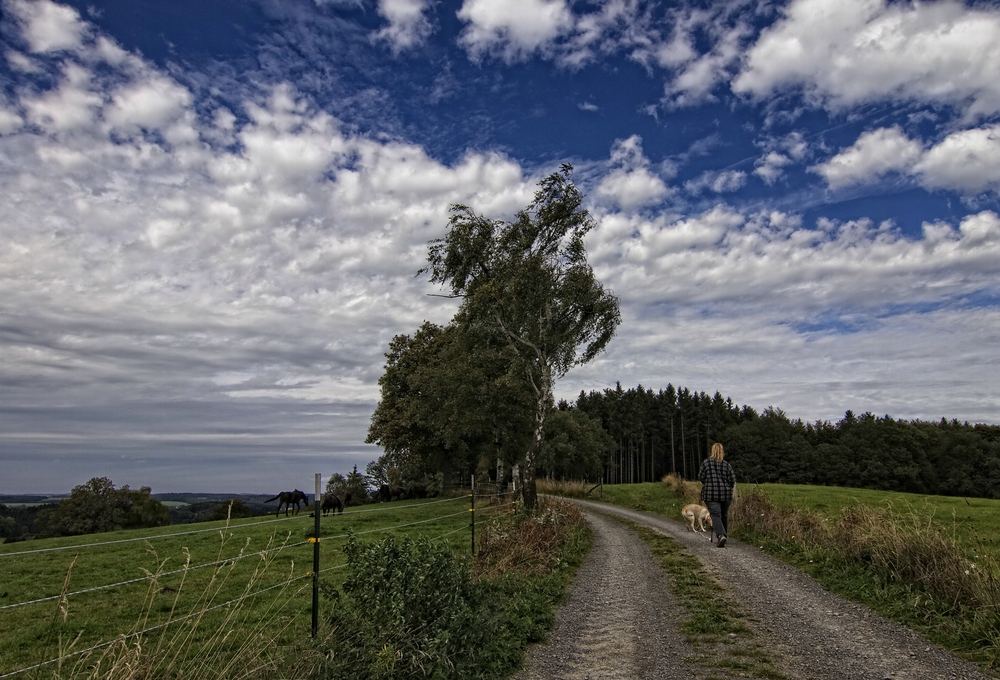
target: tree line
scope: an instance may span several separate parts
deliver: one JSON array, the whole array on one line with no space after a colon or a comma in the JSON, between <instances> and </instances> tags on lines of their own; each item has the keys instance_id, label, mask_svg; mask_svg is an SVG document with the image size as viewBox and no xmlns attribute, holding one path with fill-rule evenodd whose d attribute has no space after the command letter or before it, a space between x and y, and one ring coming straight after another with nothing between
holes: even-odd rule
<instances>
[{"instance_id":1,"label":"tree line","mask_svg":"<svg viewBox=\"0 0 1000 680\"><path fill-rule=\"evenodd\" d=\"M713 442L721 442L742 483L786 483L839 486L940 495L1000 498L1000 426L941 420L937 422L904 419L847 411L839 422L791 420L780 408L768 407L759 413L750 406L739 406L717 392L713 396L670 385L656 392L640 386L626 390L619 385L614 389L580 394L575 404L560 405L565 410L578 410L598 420L612 443L605 456L601 479L608 483L630 483L656 480L673 471L688 479L695 477Z\"/></svg>"}]
</instances>

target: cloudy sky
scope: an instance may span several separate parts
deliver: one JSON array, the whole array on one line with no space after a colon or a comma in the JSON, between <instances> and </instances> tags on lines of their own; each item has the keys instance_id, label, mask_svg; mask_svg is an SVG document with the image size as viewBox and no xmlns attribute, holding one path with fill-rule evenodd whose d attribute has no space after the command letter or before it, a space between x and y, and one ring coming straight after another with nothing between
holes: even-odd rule
<instances>
[{"instance_id":1,"label":"cloudy sky","mask_svg":"<svg viewBox=\"0 0 1000 680\"><path fill-rule=\"evenodd\" d=\"M0 492L64 492L96 475L164 491L269 491L311 487L313 475L362 469L381 452L363 443L389 339L429 321L446 324L455 308L418 272L430 240L444 235L449 205L462 202L491 217L506 218L528 203L539 179L569 161L598 225L586 242L596 274L621 299L623 322L607 353L561 380L558 398L621 384L717 391L758 409L774 404L796 418L838 420L847 409L899 417L1000 423L1000 6L993 2L816 0L667 3L642 0L79 0L0 0Z\"/></svg>"}]
</instances>

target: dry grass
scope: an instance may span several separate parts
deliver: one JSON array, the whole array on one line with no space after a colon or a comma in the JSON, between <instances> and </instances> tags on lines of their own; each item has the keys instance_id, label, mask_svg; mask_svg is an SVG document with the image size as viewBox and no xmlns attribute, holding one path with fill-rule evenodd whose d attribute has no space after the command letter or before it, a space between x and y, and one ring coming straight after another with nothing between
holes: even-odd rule
<instances>
[{"instance_id":1,"label":"dry grass","mask_svg":"<svg viewBox=\"0 0 1000 680\"><path fill-rule=\"evenodd\" d=\"M540 479L535 482L538 494L547 494L574 498L589 499L593 499L597 498L598 494L599 485L577 481L561 481L544 479Z\"/></svg>"},{"instance_id":2,"label":"dry grass","mask_svg":"<svg viewBox=\"0 0 1000 680\"><path fill-rule=\"evenodd\" d=\"M1000 564L992 551L964 547L938 522L926 513L910 507L858 505L843 508L837 516L824 517L805 511L775 506L763 492L754 489L744 495L731 517L738 532L782 545L784 551L810 563L834 553L843 564L864 569L884 582L908 590L911 613L921 609L925 621L934 621L936 616L944 616L943 622L967 639L978 640L977 647L996 649L996 643L1000 638ZM975 654L977 660L993 667L999 660L994 652L989 659ZM858 582L858 593L864 599L864 591L872 585L870 577L867 585Z\"/></svg>"},{"instance_id":3,"label":"dry grass","mask_svg":"<svg viewBox=\"0 0 1000 680\"><path fill-rule=\"evenodd\" d=\"M678 498L685 504L695 503L699 502L701 485L700 482L690 481L684 480L678 473L671 473L662 477L661 482L667 486L674 494Z\"/></svg>"},{"instance_id":4,"label":"dry grass","mask_svg":"<svg viewBox=\"0 0 1000 680\"><path fill-rule=\"evenodd\" d=\"M584 529L586 523L579 509L572 504L553 499L540 498L538 512L531 514L517 513L501 515L482 525L482 529L477 532L477 543L473 571L477 578L496 578L514 572L526 575L534 575L550 571L559 565L564 546L574 528Z\"/></svg>"}]
</instances>

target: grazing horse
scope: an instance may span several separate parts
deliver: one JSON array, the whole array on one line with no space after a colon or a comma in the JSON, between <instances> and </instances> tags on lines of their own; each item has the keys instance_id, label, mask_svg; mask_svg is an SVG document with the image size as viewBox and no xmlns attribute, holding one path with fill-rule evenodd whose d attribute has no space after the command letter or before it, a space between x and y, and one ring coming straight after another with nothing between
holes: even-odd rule
<instances>
[{"instance_id":1,"label":"grazing horse","mask_svg":"<svg viewBox=\"0 0 1000 680\"><path fill-rule=\"evenodd\" d=\"M328 511L332 511L333 514L343 513L345 504L338 496L331 494L322 495L321 508L323 516L327 515Z\"/></svg>"},{"instance_id":2,"label":"grazing horse","mask_svg":"<svg viewBox=\"0 0 1000 680\"><path fill-rule=\"evenodd\" d=\"M281 492L274 497L266 500L265 503L277 500L280 502L276 513L276 518L280 513L282 506L285 506L286 518L290 507L294 504L293 515L298 513L300 509L300 502L304 503L308 505L308 495L296 488L294 491L288 492L289 491Z\"/></svg>"},{"instance_id":3,"label":"grazing horse","mask_svg":"<svg viewBox=\"0 0 1000 680\"><path fill-rule=\"evenodd\" d=\"M404 491L402 488L396 487L392 487L387 484L383 484L377 493L377 497L380 502L387 502L401 498L402 498Z\"/></svg>"}]
</instances>

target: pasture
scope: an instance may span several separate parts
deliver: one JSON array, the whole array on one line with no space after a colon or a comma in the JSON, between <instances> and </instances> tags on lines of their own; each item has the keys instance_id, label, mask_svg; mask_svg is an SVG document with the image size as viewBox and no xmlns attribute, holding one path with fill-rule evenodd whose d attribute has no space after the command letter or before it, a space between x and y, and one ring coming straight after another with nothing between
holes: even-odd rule
<instances>
[{"instance_id":1,"label":"pasture","mask_svg":"<svg viewBox=\"0 0 1000 680\"><path fill-rule=\"evenodd\" d=\"M1000 534L1000 500L938 496L851 488L776 484L756 485L779 507L814 513L833 521L847 508L864 505L883 509L895 517L915 517L938 526L955 540L959 545L972 552L986 551L1000 558L1000 547L995 540Z\"/></svg>"},{"instance_id":2,"label":"pasture","mask_svg":"<svg viewBox=\"0 0 1000 680\"><path fill-rule=\"evenodd\" d=\"M58 665L64 666L59 677L71 677L65 669L90 657L90 664L120 635L131 641L143 630L143 645L182 645L186 656L196 661L199 650L212 655L214 666L239 653L249 637L262 637L272 652L301 643L310 637L314 520L309 509L296 516L264 517L42 540L0 545L0 677L54 677ZM342 515L321 517L321 580L337 586L343 580L345 560L342 548L350 531L363 541L391 534L442 541L456 551L470 551L469 497L405 501L348 508ZM476 508L480 520L503 508ZM10 675L38 664L46 664L34 671ZM240 635L227 634L238 627ZM60 663L45 663L63 657Z\"/></svg>"}]
</instances>

